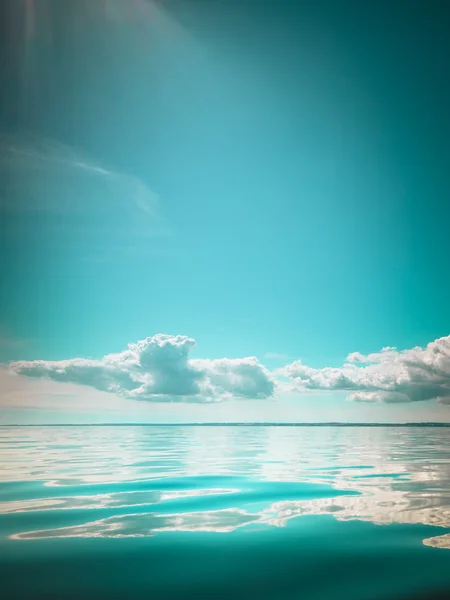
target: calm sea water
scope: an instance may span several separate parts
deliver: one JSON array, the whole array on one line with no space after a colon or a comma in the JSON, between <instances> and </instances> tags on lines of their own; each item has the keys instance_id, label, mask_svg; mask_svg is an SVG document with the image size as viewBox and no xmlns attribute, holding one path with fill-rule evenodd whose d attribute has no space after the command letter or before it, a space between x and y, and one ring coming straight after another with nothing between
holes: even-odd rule
<instances>
[{"instance_id":1,"label":"calm sea water","mask_svg":"<svg viewBox=\"0 0 450 600\"><path fill-rule=\"evenodd\" d=\"M0 427L0 587L2 598L91 599L217 598L334 599L361 600L424 597L435 590L450 598L450 536L450 429L378 427L189 427L104 426L98 427Z\"/></svg>"}]
</instances>

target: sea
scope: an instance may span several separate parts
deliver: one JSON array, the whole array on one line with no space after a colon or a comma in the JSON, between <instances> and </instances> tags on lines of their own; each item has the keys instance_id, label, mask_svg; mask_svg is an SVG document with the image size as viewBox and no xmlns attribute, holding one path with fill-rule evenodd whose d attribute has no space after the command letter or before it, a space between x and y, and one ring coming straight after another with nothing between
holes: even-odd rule
<instances>
[{"instance_id":1,"label":"sea","mask_svg":"<svg viewBox=\"0 0 450 600\"><path fill-rule=\"evenodd\" d=\"M388 600L450 598L450 427L426 426L268 426L242 425L18 426L0 427L0 597L6 600L21 599L115 600L120 599L209 599Z\"/></svg>"}]
</instances>

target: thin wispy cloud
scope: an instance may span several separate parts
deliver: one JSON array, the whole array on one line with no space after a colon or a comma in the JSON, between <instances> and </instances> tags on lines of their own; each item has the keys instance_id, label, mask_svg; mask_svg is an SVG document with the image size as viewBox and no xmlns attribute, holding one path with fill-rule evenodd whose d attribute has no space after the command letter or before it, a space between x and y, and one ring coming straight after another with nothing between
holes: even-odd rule
<instances>
[{"instance_id":1,"label":"thin wispy cloud","mask_svg":"<svg viewBox=\"0 0 450 600\"><path fill-rule=\"evenodd\" d=\"M0 211L34 211L77 212L98 207L105 210L135 207L151 217L155 226L161 218L159 197L143 181L136 177L104 166L70 147L55 140L31 135L0 135L0 172L2 186L15 193L3 193L0 200ZM92 187L92 192L88 193L88 186ZM94 206L87 204L94 201Z\"/></svg>"},{"instance_id":2,"label":"thin wispy cloud","mask_svg":"<svg viewBox=\"0 0 450 600\"><path fill-rule=\"evenodd\" d=\"M64 144L45 138L29 135L0 135L0 212L9 222L7 235L13 245L22 244L24 240L31 240L40 248L46 248L55 253L66 249L84 261L118 261L147 253L164 238L170 236L171 232L163 216L162 205L158 195L140 178L106 166Z\"/></svg>"},{"instance_id":3,"label":"thin wispy cloud","mask_svg":"<svg viewBox=\"0 0 450 600\"><path fill-rule=\"evenodd\" d=\"M293 359L294 357L287 354L274 352L267 352L263 355L265 359L274 360L278 360L276 361L282 360L286 360Z\"/></svg>"}]
</instances>

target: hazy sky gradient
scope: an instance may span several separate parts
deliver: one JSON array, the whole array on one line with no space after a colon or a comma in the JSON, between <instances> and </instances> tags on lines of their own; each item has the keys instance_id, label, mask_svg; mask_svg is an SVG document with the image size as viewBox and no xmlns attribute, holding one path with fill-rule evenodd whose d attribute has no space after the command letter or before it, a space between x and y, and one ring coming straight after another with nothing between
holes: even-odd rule
<instances>
[{"instance_id":1,"label":"hazy sky gradient","mask_svg":"<svg viewBox=\"0 0 450 600\"><path fill-rule=\"evenodd\" d=\"M79 358L96 360L160 333L196 339L191 360L255 358L270 373L299 359L310 368L341 367L350 353L373 354L388 346L403 350L425 345L450 333L448 246L450 177L449 5L445 2L341 2L182 0L91 3L83 0L24 2L11 1L3 19L11 33L3 42L1 100L1 233L0 354L1 361L58 361ZM2 422L25 419L50 420L302 420L449 420L449 407L429 400L398 405L347 402L342 391L275 394L276 399L219 402L213 405L145 403L63 383L55 384L26 378L10 384L24 386L16 405L4 393ZM70 386L70 405L47 399L55 393L53 385ZM86 409L86 393L99 398ZM37 397L25 408L22 397ZM203 363L211 383L211 363Z\"/></svg>"}]
</instances>

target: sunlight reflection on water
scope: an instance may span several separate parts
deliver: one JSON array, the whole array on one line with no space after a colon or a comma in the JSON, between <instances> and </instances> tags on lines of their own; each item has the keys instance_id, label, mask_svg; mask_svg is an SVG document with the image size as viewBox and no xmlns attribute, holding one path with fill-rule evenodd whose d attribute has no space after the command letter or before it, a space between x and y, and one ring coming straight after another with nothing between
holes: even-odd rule
<instances>
[{"instance_id":1,"label":"sunlight reflection on water","mask_svg":"<svg viewBox=\"0 0 450 600\"><path fill-rule=\"evenodd\" d=\"M283 527L290 520L298 516L330 514L341 521L356 519L380 524L415 523L450 528L450 429L422 428L401 429L391 428L199 427L85 427L1 428L0 514L41 513L48 511L76 511L77 521L84 510L89 518L84 523L68 523L49 528L37 528L9 534L13 538L149 536L165 531L205 531L228 532L250 524ZM425 543L440 547L450 547L446 534L438 542L428 539ZM283 484L292 485L287 494Z\"/></svg>"},{"instance_id":2,"label":"sunlight reflection on water","mask_svg":"<svg viewBox=\"0 0 450 600\"><path fill-rule=\"evenodd\" d=\"M211 427L101 426L97 427L0 427L0 568L4 568L8 598L117 599L171 598L190 597L306 598L348 600L387 600L420 590L447 590L450 585L448 566L450 540L450 428L341 427Z\"/></svg>"},{"instance_id":3,"label":"sunlight reflection on water","mask_svg":"<svg viewBox=\"0 0 450 600\"><path fill-rule=\"evenodd\" d=\"M167 531L204 531L229 532L251 525L282 527L294 518L306 515L331 515L339 521L360 520L379 524L408 523L450 528L450 429L441 428L235 427L46 427L0 428L1 461L0 468L0 515L27 514L34 527L6 533L12 539L67 537L119 537L152 536ZM424 540L426 544L442 548L450 547L448 534ZM45 515L50 511L58 512L58 520L51 528Z\"/></svg>"}]
</instances>

